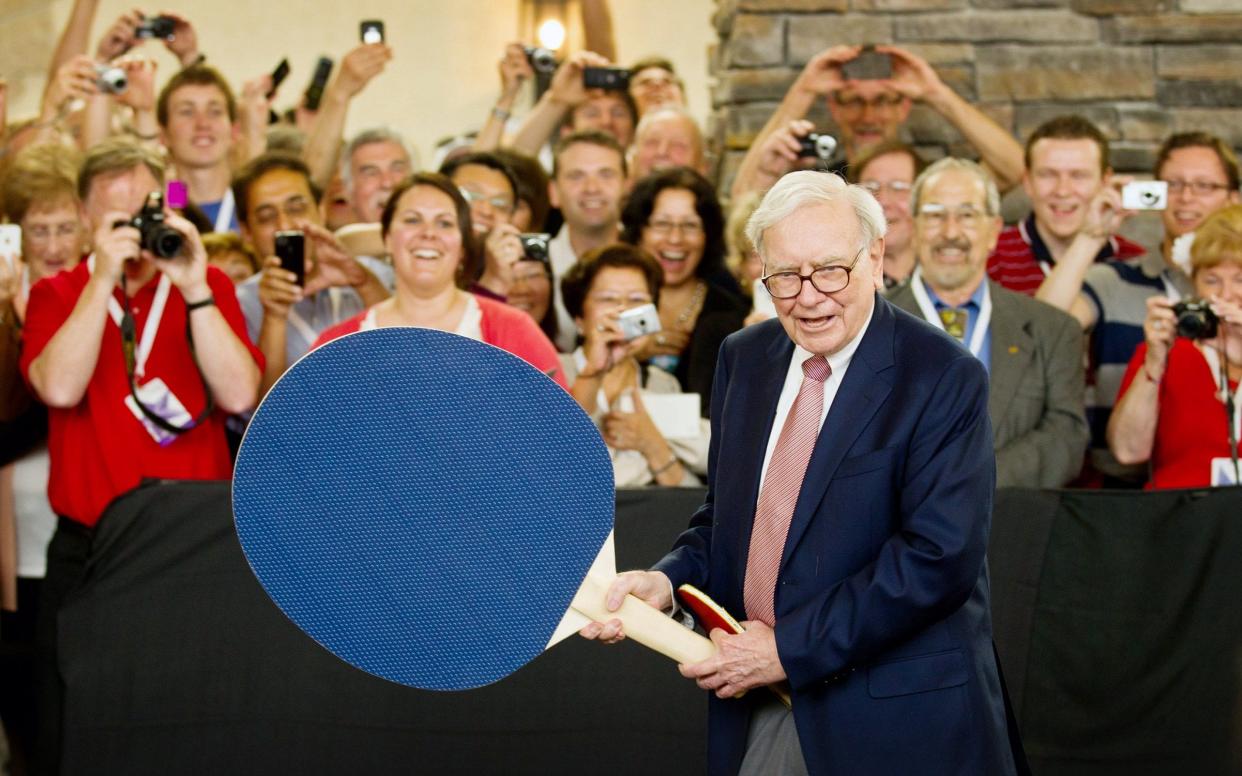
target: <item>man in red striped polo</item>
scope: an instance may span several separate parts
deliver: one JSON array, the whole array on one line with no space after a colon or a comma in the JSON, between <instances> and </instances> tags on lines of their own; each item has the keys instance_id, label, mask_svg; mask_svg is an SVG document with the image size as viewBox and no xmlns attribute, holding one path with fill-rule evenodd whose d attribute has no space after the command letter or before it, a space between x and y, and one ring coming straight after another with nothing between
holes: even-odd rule
<instances>
[{"instance_id":1,"label":"man in red striped polo","mask_svg":"<svg viewBox=\"0 0 1242 776\"><path fill-rule=\"evenodd\" d=\"M1023 186L1032 204L1032 212L1019 223L1003 230L988 263L988 273L992 280L1011 290L1033 296L1047 275L1083 227L1089 203L1111 178L1108 141L1095 125L1079 115L1066 115L1049 120L1035 130L1026 143ZM1095 261L1132 258L1146 252L1141 246L1114 233L1099 251Z\"/></svg>"}]
</instances>

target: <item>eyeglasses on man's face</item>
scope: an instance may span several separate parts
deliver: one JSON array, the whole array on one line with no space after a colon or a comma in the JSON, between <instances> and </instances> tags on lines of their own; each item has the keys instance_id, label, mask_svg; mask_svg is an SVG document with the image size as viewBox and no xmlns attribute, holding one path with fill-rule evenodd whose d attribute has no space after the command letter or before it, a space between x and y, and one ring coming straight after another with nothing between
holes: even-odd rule
<instances>
[{"instance_id":1,"label":"eyeglasses on man's face","mask_svg":"<svg viewBox=\"0 0 1242 776\"><path fill-rule=\"evenodd\" d=\"M513 200L503 195L491 197L481 192L476 191L463 187L458 188L463 197L469 204L473 204L477 202L485 202L491 205L494 209L507 212L512 212L515 206Z\"/></svg>"},{"instance_id":2,"label":"eyeglasses on man's face","mask_svg":"<svg viewBox=\"0 0 1242 776\"><path fill-rule=\"evenodd\" d=\"M839 292L847 287L853 270L867 247L863 246L850 265L834 264L816 268L808 276L794 271L785 271L773 273L761 278L770 295L775 299L789 299L800 295L804 281L809 280L814 288L821 293L828 294Z\"/></svg>"},{"instance_id":3,"label":"eyeglasses on man's face","mask_svg":"<svg viewBox=\"0 0 1242 776\"><path fill-rule=\"evenodd\" d=\"M1217 192L1229 189L1229 185L1210 181L1201 181L1169 180L1164 182L1168 185L1169 194L1177 195L1188 189L1195 195L1201 197L1211 196Z\"/></svg>"}]
</instances>

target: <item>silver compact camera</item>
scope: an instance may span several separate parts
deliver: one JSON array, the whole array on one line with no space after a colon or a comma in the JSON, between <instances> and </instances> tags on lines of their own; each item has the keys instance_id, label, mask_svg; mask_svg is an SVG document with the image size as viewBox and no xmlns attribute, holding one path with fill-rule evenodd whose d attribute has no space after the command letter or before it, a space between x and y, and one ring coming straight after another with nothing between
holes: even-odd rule
<instances>
[{"instance_id":1,"label":"silver compact camera","mask_svg":"<svg viewBox=\"0 0 1242 776\"><path fill-rule=\"evenodd\" d=\"M126 73L122 68L107 64L100 63L95 65L96 75L96 86L103 93L117 95L125 92L128 85Z\"/></svg>"},{"instance_id":2,"label":"silver compact camera","mask_svg":"<svg viewBox=\"0 0 1242 776\"><path fill-rule=\"evenodd\" d=\"M1163 181L1128 182L1122 189L1122 207L1128 210L1163 210L1167 208L1168 194L1168 183Z\"/></svg>"},{"instance_id":3,"label":"silver compact camera","mask_svg":"<svg viewBox=\"0 0 1242 776\"><path fill-rule=\"evenodd\" d=\"M654 304L646 304L621 312L618 317L618 324L624 338L627 342L662 330L658 310Z\"/></svg>"}]
</instances>

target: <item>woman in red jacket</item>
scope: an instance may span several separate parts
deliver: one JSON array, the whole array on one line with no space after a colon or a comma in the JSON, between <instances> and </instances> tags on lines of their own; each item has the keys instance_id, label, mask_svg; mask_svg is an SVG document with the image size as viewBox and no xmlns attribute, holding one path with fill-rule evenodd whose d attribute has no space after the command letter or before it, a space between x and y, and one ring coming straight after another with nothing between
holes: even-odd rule
<instances>
[{"instance_id":1,"label":"woman in red jacket","mask_svg":"<svg viewBox=\"0 0 1242 776\"><path fill-rule=\"evenodd\" d=\"M1108 442L1114 454L1123 464L1150 461L1152 470L1148 488L1198 487L1238 482L1235 443L1242 434L1242 389L1238 388L1242 375L1242 205L1235 204L1215 212L1196 231L1190 259L1196 295L1207 302L1219 322L1215 333L1203 332L1193 339L1178 335L1178 322L1171 299L1158 295L1148 300L1144 327L1145 341L1133 355L1108 426ZM1227 418L1230 402L1233 406L1233 418Z\"/></svg>"},{"instance_id":2,"label":"woman in red jacket","mask_svg":"<svg viewBox=\"0 0 1242 776\"><path fill-rule=\"evenodd\" d=\"M472 235L469 205L448 178L436 173L417 173L394 191L381 216L382 233L395 270L396 286L394 296L323 332L315 347L349 333L390 326L414 326L446 331L497 346L523 359L567 388L555 349L530 316L503 303L470 294L463 289L476 279L482 258L481 248Z\"/></svg>"}]
</instances>

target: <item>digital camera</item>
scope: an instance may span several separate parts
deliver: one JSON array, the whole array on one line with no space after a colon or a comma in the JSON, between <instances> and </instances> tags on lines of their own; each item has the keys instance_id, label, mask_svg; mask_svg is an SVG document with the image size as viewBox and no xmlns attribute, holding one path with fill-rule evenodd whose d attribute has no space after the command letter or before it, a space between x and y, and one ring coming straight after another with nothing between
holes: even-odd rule
<instances>
[{"instance_id":1,"label":"digital camera","mask_svg":"<svg viewBox=\"0 0 1242 776\"><path fill-rule=\"evenodd\" d=\"M835 138L831 135L812 132L799 139L800 145L799 157L806 158L817 158L823 161L829 160L834 154L838 144Z\"/></svg>"},{"instance_id":2,"label":"digital camera","mask_svg":"<svg viewBox=\"0 0 1242 776\"><path fill-rule=\"evenodd\" d=\"M536 72L548 74L554 72L557 66L555 55L551 50L541 47L526 46L524 49L527 59L530 65Z\"/></svg>"},{"instance_id":3,"label":"digital camera","mask_svg":"<svg viewBox=\"0 0 1242 776\"><path fill-rule=\"evenodd\" d=\"M1163 181L1128 182L1122 189L1122 207L1128 210L1163 210L1167 208L1168 194L1168 183Z\"/></svg>"},{"instance_id":4,"label":"digital camera","mask_svg":"<svg viewBox=\"0 0 1242 776\"><path fill-rule=\"evenodd\" d=\"M96 86L103 93L116 95L126 91L128 84L127 76L123 68L101 63L95 65L96 75Z\"/></svg>"},{"instance_id":5,"label":"digital camera","mask_svg":"<svg viewBox=\"0 0 1242 776\"><path fill-rule=\"evenodd\" d=\"M1194 339L1212 339L1218 334L1219 320L1207 301L1202 299L1188 299L1174 304L1172 309L1177 321L1176 326L1178 336Z\"/></svg>"},{"instance_id":6,"label":"digital camera","mask_svg":"<svg viewBox=\"0 0 1242 776\"><path fill-rule=\"evenodd\" d=\"M173 18L165 16L158 16L153 18L144 18L135 30L135 36L140 39L154 39L173 40L176 22Z\"/></svg>"},{"instance_id":7,"label":"digital camera","mask_svg":"<svg viewBox=\"0 0 1242 776\"><path fill-rule=\"evenodd\" d=\"M616 91L627 91L631 74L628 69L607 67L584 67L583 72L583 84L585 88L595 88Z\"/></svg>"},{"instance_id":8,"label":"digital camera","mask_svg":"<svg viewBox=\"0 0 1242 776\"><path fill-rule=\"evenodd\" d=\"M627 342L643 336L661 331L662 327L660 321L658 310L654 304L646 304L620 312L618 318L618 324L624 338Z\"/></svg>"},{"instance_id":9,"label":"digital camera","mask_svg":"<svg viewBox=\"0 0 1242 776\"><path fill-rule=\"evenodd\" d=\"M522 233L520 237L525 260L536 261L546 264L550 263L548 247L551 237L548 233Z\"/></svg>"},{"instance_id":10,"label":"digital camera","mask_svg":"<svg viewBox=\"0 0 1242 776\"><path fill-rule=\"evenodd\" d=\"M165 223L164 202L163 194L158 191L153 191L148 196L142 209L129 220L114 222L113 228L132 226L140 232L140 246L160 259L171 259L181 252L184 241L183 235Z\"/></svg>"}]
</instances>

